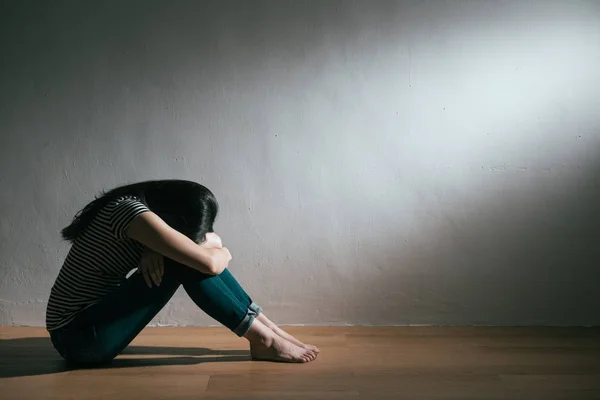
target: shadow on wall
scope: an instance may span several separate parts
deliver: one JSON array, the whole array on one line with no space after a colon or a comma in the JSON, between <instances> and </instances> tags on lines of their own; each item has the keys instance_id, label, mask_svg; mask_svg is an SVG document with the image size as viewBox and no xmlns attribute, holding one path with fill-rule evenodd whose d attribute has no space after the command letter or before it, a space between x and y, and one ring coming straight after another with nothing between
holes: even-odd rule
<instances>
[{"instance_id":1,"label":"shadow on wall","mask_svg":"<svg viewBox=\"0 0 600 400\"><path fill-rule=\"evenodd\" d=\"M456 199L456 204L450 204L447 213L439 213L439 209L422 209L421 213L428 213L432 222L418 238L402 237L395 243L385 243L370 258L373 262L357 280L360 284L353 288L356 298L352 300L355 312L348 318L357 320L369 318L376 324L386 320L399 320L399 324L470 325L522 325L600 326L600 292L597 287L600 275L600 166L596 165L582 163L563 170L559 180L548 171L546 178L538 173L533 180L526 171L511 169L493 173L495 186L484 199L478 194ZM380 274L381 269L390 273Z\"/></svg>"},{"instance_id":2,"label":"shadow on wall","mask_svg":"<svg viewBox=\"0 0 600 400\"><path fill-rule=\"evenodd\" d=\"M0 378L52 374L80 369L70 365L59 356L48 337L31 337L29 338L7 339L0 340ZM215 350L197 347L163 347L137 346L133 345L126 348L122 355L149 356L164 356L156 358L117 358L107 365L100 366L95 368L116 368L147 367L165 365L192 365L207 362L222 362L249 361L251 357L248 351L236 350Z\"/></svg>"}]
</instances>

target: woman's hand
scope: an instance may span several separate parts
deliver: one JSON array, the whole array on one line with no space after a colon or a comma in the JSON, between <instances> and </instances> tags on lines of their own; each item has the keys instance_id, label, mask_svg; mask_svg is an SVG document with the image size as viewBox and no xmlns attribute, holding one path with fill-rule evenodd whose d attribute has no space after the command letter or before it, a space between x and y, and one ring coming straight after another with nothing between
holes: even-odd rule
<instances>
[{"instance_id":1,"label":"woman's hand","mask_svg":"<svg viewBox=\"0 0 600 400\"><path fill-rule=\"evenodd\" d=\"M214 232L210 232L205 235L205 241L200 245L201 247L210 248L222 248L223 246L221 238L215 233Z\"/></svg>"},{"instance_id":2,"label":"woman's hand","mask_svg":"<svg viewBox=\"0 0 600 400\"><path fill-rule=\"evenodd\" d=\"M160 285L164 271L164 259L162 255L153 251L147 247L142 256L140 263L138 267L138 273L142 274L149 288L152 288L152 282L157 286L161 286Z\"/></svg>"},{"instance_id":3,"label":"woman's hand","mask_svg":"<svg viewBox=\"0 0 600 400\"><path fill-rule=\"evenodd\" d=\"M200 246L210 250L212 259L212 270L215 275L219 275L228 265L232 258L231 254L227 248L223 246L222 240L215 232L210 232L205 235L205 240Z\"/></svg>"},{"instance_id":4,"label":"woman's hand","mask_svg":"<svg viewBox=\"0 0 600 400\"><path fill-rule=\"evenodd\" d=\"M212 273L215 275L219 275L228 265L232 258L231 254L227 248L223 246L222 240L215 232L210 232L205 235L205 240L200 246L210 251L211 259L212 260L211 267Z\"/></svg>"},{"instance_id":5,"label":"woman's hand","mask_svg":"<svg viewBox=\"0 0 600 400\"><path fill-rule=\"evenodd\" d=\"M211 269L214 275L219 275L228 265L232 258L231 254L227 248L223 247L224 248L213 248L207 249L211 252L211 256L212 262Z\"/></svg>"}]
</instances>

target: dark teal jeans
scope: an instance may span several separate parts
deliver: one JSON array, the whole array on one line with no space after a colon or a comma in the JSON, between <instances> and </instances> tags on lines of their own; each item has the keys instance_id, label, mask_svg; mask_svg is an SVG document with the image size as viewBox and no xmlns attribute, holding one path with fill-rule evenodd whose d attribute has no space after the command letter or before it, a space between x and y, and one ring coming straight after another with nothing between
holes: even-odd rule
<instances>
[{"instance_id":1,"label":"dark teal jeans","mask_svg":"<svg viewBox=\"0 0 600 400\"><path fill-rule=\"evenodd\" d=\"M164 263L164 273L160 286L148 287L141 274L134 274L124 281L120 287L100 302L86 309L66 326L50 332L52 343L62 357L75 364L99 364L108 362L118 355L139 333L165 305L181 285L196 305L213 318L241 337L245 334L256 317L262 310L252 300L226 268L219 276L208 275L165 258Z\"/></svg>"}]
</instances>

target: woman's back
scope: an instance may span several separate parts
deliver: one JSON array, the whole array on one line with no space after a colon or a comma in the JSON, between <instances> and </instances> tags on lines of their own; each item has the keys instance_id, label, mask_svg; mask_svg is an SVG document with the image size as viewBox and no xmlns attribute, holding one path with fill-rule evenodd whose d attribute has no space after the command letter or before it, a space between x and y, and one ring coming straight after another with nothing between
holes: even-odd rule
<instances>
[{"instance_id":1,"label":"woman's back","mask_svg":"<svg viewBox=\"0 0 600 400\"><path fill-rule=\"evenodd\" d=\"M101 209L82 233L74 241L51 291L46 313L46 327L50 331L68 324L82 310L98 302L119 285L130 271L138 266L144 248L140 243L126 237L125 230L133 218L149 209L134 196L125 196L111 201Z\"/></svg>"}]
</instances>

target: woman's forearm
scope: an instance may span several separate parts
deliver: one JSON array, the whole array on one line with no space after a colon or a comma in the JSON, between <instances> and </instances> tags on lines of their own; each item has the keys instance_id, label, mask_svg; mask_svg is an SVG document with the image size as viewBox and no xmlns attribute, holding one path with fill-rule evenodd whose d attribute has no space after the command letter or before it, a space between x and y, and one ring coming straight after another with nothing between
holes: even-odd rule
<instances>
[{"instance_id":1,"label":"woman's forearm","mask_svg":"<svg viewBox=\"0 0 600 400\"><path fill-rule=\"evenodd\" d=\"M131 238L141 243L152 250L180 263L205 273L214 275L219 274L226 266L231 257L223 252L229 253L226 249L210 248L203 247L197 244L186 236L167 225L162 219L152 212L147 212L141 214L132 221L127 230L127 235Z\"/></svg>"}]
</instances>

